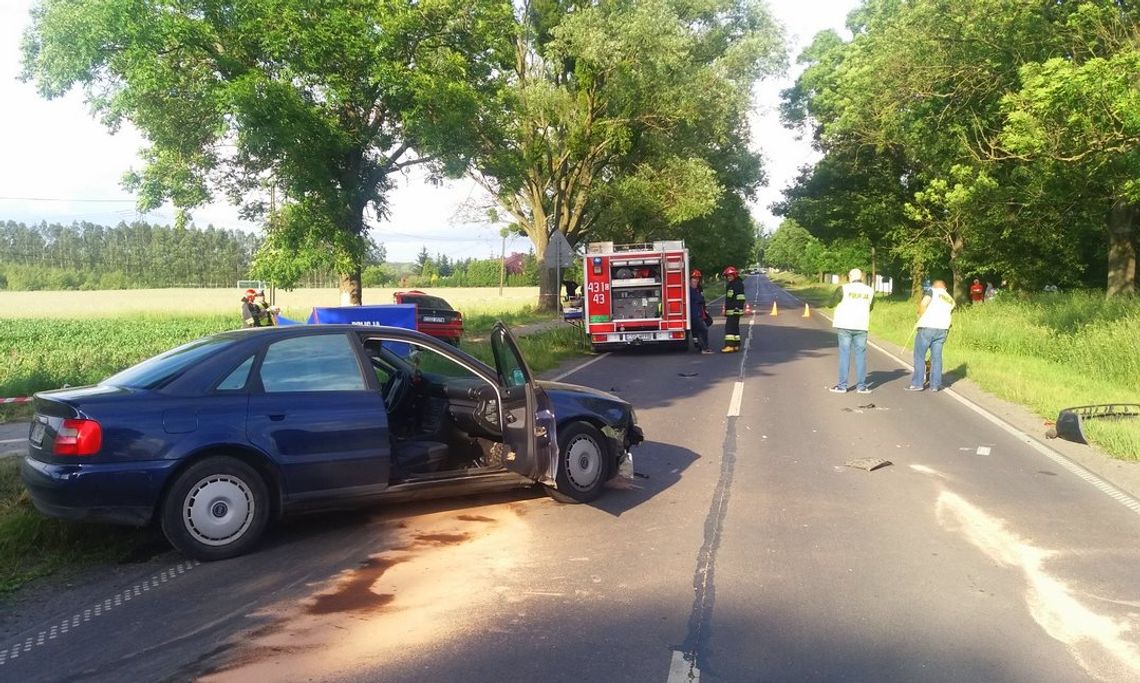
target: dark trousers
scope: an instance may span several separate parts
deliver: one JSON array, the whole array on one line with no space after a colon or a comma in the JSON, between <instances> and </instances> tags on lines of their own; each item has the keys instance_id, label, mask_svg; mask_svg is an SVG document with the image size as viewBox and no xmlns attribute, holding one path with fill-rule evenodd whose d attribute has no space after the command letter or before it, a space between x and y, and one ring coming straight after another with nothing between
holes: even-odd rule
<instances>
[{"instance_id":1,"label":"dark trousers","mask_svg":"<svg viewBox=\"0 0 1140 683\"><path fill-rule=\"evenodd\" d=\"M703 319L699 317L691 318L691 331L693 336L696 341L698 349L703 351L709 348L708 328Z\"/></svg>"},{"instance_id":2,"label":"dark trousers","mask_svg":"<svg viewBox=\"0 0 1140 683\"><path fill-rule=\"evenodd\" d=\"M740 328L740 314L726 314L725 333L725 347L739 347L741 343Z\"/></svg>"}]
</instances>

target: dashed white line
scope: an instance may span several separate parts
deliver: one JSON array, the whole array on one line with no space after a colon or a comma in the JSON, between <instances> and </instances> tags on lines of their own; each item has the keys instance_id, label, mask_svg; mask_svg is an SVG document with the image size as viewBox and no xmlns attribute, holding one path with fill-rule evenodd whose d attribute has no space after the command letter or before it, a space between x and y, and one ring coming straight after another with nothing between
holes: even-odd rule
<instances>
[{"instance_id":1,"label":"dashed white line","mask_svg":"<svg viewBox=\"0 0 1140 683\"><path fill-rule=\"evenodd\" d=\"M6 444L13 443L26 442L27 438L25 437L23 438L0 440L0 444Z\"/></svg>"},{"instance_id":2,"label":"dashed white line","mask_svg":"<svg viewBox=\"0 0 1140 683\"><path fill-rule=\"evenodd\" d=\"M728 417L740 416L742 397L744 388L744 384L741 380L734 383L733 391L727 414Z\"/></svg>"},{"instance_id":3,"label":"dashed white line","mask_svg":"<svg viewBox=\"0 0 1140 683\"><path fill-rule=\"evenodd\" d=\"M9 660L18 658L20 654L30 652L33 647L43 646L49 641L66 634L80 625L109 612L115 607L122 606L125 601L129 601L133 595L138 596L140 592L149 590L152 585L156 587L197 566L201 563L197 560L180 563L131 587L84 610L64 619L58 624L41 631L37 635L28 637L23 643L16 643L6 650L0 650L0 667Z\"/></svg>"},{"instance_id":4,"label":"dashed white line","mask_svg":"<svg viewBox=\"0 0 1140 683\"><path fill-rule=\"evenodd\" d=\"M670 665L667 683L699 683L700 679L700 673L695 664L686 659L684 651L674 651Z\"/></svg>"},{"instance_id":5,"label":"dashed white line","mask_svg":"<svg viewBox=\"0 0 1140 683\"><path fill-rule=\"evenodd\" d=\"M976 451L977 455L985 456L989 456L991 453L991 448L986 446L979 446Z\"/></svg>"}]
</instances>

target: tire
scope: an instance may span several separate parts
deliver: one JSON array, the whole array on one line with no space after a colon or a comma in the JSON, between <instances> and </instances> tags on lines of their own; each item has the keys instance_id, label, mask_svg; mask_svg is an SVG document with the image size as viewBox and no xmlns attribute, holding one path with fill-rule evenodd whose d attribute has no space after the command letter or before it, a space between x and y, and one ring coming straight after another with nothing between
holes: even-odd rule
<instances>
[{"instance_id":1,"label":"tire","mask_svg":"<svg viewBox=\"0 0 1140 683\"><path fill-rule=\"evenodd\" d=\"M161 525L164 534L174 547L189 557L204 561L222 560L247 553L257 542L268 524L270 509L268 488L262 476L246 463L232 457L214 456L195 463L180 474L163 499L161 513Z\"/></svg>"},{"instance_id":2,"label":"tire","mask_svg":"<svg viewBox=\"0 0 1140 683\"><path fill-rule=\"evenodd\" d=\"M555 500L565 503L583 503L592 501L602 493L605 482L610 478L612 467L610 450L606 439L594 426L583 422L574 422L559 431L558 465L556 478L557 488L547 487L548 494Z\"/></svg>"}]
</instances>

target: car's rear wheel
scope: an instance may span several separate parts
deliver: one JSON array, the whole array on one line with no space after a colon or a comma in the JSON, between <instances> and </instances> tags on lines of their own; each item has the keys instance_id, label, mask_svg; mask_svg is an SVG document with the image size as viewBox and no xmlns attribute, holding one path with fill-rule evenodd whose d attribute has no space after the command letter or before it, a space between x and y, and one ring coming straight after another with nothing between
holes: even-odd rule
<instances>
[{"instance_id":1,"label":"car's rear wheel","mask_svg":"<svg viewBox=\"0 0 1140 683\"><path fill-rule=\"evenodd\" d=\"M559 460L556 480L558 488L547 488L549 495L557 501L567 503L582 503L597 499L611 474L611 459L607 442L602 434L592 425L582 422L576 422L559 431Z\"/></svg>"},{"instance_id":2,"label":"car's rear wheel","mask_svg":"<svg viewBox=\"0 0 1140 683\"><path fill-rule=\"evenodd\" d=\"M235 557L248 551L258 540L268 523L270 510L268 489L264 480L252 467L234 457L214 456L195 463L181 473L168 492L162 504L161 525L164 533L175 548L192 558L208 561Z\"/></svg>"}]
</instances>

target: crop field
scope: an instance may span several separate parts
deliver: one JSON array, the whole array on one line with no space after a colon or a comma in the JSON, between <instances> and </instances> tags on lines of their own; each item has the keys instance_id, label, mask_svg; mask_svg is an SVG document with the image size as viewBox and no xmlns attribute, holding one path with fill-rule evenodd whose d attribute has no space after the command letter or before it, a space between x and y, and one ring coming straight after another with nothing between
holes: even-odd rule
<instances>
[{"instance_id":1,"label":"crop field","mask_svg":"<svg viewBox=\"0 0 1140 683\"><path fill-rule=\"evenodd\" d=\"M73 292L0 292L0 397L26 396L40 390L93 383L153 355L204 335L239 327L239 290L154 290ZM497 288L448 289L433 290L466 315L466 335L477 335L500 318L512 323L529 322L537 317L530 309L537 299L537 288L508 288L500 298ZM304 321L313 305L339 305L337 290L296 290L278 293L277 301L287 316ZM391 303L393 290L365 290L364 303Z\"/></svg>"},{"instance_id":2,"label":"crop field","mask_svg":"<svg viewBox=\"0 0 1140 683\"><path fill-rule=\"evenodd\" d=\"M235 327L239 318L240 298L245 292L236 288L218 289L170 289L79 291L0 291L0 318L111 318L143 314L175 315L190 314L230 314ZM538 296L538 287L506 287L500 297L498 288L486 288L426 288L421 290L443 298L466 315L512 313L534 305ZM305 318L313 306L341 306L339 291L331 288L276 291L275 302L287 317ZM391 304L396 289L364 289L362 296L364 304Z\"/></svg>"}]
</instances>

